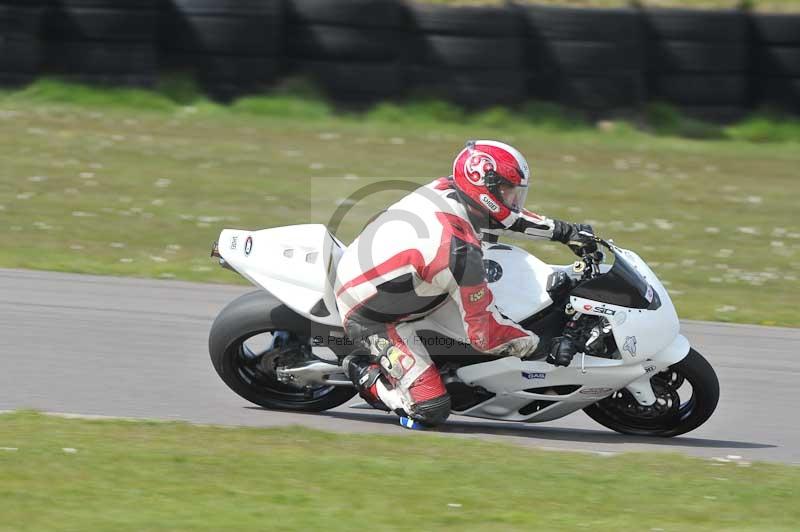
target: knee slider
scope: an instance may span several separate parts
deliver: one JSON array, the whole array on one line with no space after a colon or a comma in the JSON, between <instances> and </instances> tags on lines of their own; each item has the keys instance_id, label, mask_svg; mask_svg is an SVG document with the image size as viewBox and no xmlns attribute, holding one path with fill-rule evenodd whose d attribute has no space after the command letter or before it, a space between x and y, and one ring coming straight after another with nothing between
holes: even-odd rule
<instances>
[{"instance_id":1,"label":"knee slider","mask_svg":"<svg viewBox=\"0 0 800 532\"><path fill-rule=\"evenodd\" d=\"M413 419L427 426L432 427L444 423L450 415L451 409L451 400L449 394L445 394L439 397L419 402L414 405Z\"/></svg>"}]
</instances>

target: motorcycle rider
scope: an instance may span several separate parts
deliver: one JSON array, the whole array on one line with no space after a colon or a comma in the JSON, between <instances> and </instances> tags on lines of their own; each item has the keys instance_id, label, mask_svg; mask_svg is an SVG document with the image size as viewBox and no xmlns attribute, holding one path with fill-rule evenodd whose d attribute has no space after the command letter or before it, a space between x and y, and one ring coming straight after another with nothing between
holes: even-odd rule
<instances>
[{"instance_id":1,"label":"motorcycle rider","mask_svg":"<svg viewBox=\"0 0 800 532\"><path fill-rule=\"evenodd\" d=\"M394 411L427 427L443 423L450 414L451 402L437 369L410 321L435 311L449 296L458 305L469 344L476 350L493 355L525 357L535 352L540 338L501 314L486 281L481 243L486 234L515 234L534 239L547 239L566 243L577 255L595 250L591 226L547 218L524 209L530 175L527 161L518 150L500 141L482 140L471 142L455 157L452 176L438 179L408 194L370 222L342 255L336 273L335 293L347 336L370 349L370 354L358 353L346 357L342 365L364 399L376 408ZM568 340L556 342L547 360L555 365L568 365L576 352Z\"/></svg>"}]
</instances>

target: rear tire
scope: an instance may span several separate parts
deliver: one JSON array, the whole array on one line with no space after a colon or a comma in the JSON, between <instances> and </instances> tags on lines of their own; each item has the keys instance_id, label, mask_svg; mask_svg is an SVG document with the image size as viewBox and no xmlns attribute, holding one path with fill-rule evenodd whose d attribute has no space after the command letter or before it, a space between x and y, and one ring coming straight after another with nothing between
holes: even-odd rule
<instances>
[{"instance_id":1,"label":"rear tire","mask_svg":"<svg viewBox=\"0 0 800 532\"><path fill-rule=\"evenodd\" d=\"M281 331L302 338L302 331L285 330L285 324L274 324L271 317L289 312L282 303L266 292L252 292L239 297L223 309L213 323L209 338L209 352L215 370L230 389L248 401L268 409L313 412L318 412L337 407L351 399L356 393L354 389L334 386L323 386L316 388L309 393L279 382L271 375L258 370L255 364L246 360L244 343L249 339L264 333Z\"/></svg>"},{"instance_id":2,"label":"rear tire","mask_svg":"<svg viewBox=\"0 0 800 532\"><path fill-rule=\"evenodd\" d=\"M692 349L686 357L663 372L653 375L654 379L665 375L680 376L691 384L692 394L688 400L680 403L675 410L659 418L632 415L630 405L636 402L625 389L584 409L587 415L602 425L615 431L625 434L644 436L672 437L692 431L708 420L715 410L719 399L719 383L713 368L700 353Z\"/></svg>"}]
</instances>

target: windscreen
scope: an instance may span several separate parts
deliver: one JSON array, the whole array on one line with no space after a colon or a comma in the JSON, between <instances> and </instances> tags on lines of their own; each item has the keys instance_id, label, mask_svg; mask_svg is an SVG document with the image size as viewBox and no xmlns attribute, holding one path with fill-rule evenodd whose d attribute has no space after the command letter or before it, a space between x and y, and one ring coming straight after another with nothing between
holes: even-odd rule
<instances>
[{"instance_id":1,"label":"windscreen","mask_svg":"<svg viewBox=\"0 0 800 532\"><path fill-rule=\"evenodd\" d=\"M645 280L623 253L612 249L615 257L615 262L609 271L579 285L572 291L572 295L610 304L633 308L645 309L650 308L654 298L653 291Z\"/></svg>"}]
</instances>

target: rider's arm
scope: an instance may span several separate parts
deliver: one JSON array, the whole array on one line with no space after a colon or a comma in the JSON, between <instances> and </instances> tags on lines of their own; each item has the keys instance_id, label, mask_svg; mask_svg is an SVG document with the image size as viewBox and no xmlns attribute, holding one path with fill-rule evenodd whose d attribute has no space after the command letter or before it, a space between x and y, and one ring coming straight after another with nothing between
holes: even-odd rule
<instances>
[{"instance_id":1,"label":"rider's arm","mask_svg":"<svg viewBox=\"0 0 800 532\"><path fill-rule=\"evenodd\" d=\"M506 236L519 236L531 239L546 239L561 242L569 246L577 255L581 255L582 250L587 249L592 252L596 247L592 239L581 234L585 232L594 234L592 227L587 224L575 224L555 219L551 219L534 213L523 208L517 220L509 229L488 229L483 231L491 234Z\"/></svg>"},{"instance_id":2,"label":"rider's arm","mask_svg":"<svg viewBox=\"0 0 800 532\"><path fill-rule=\"evenodd\" d=\"M484 229L483 232L505 236L518 236L531 239L541 239L557 241L566 243L569 239L570 229L572 224L559 220L551 219L523 208L518 218L512 226L507 229Z\"/></svg>"},{"instance_id":3,"label":"rider's arm","mask_svg":"<svg viewBox=\"0 0 800 532\"><path fill-rule=\"evenodd\" d=\"M491 354L507 353L514 356L523 356L533 351L539 342L537 337L500 313L494 302L494 297L486 281L482 251L478 242L473 236L455 233L451 236L449 244L449 266L434 277L433 283L443 289L447 290L459 308L469 342L476 350Z\"/></svg>"}]
</instances>

